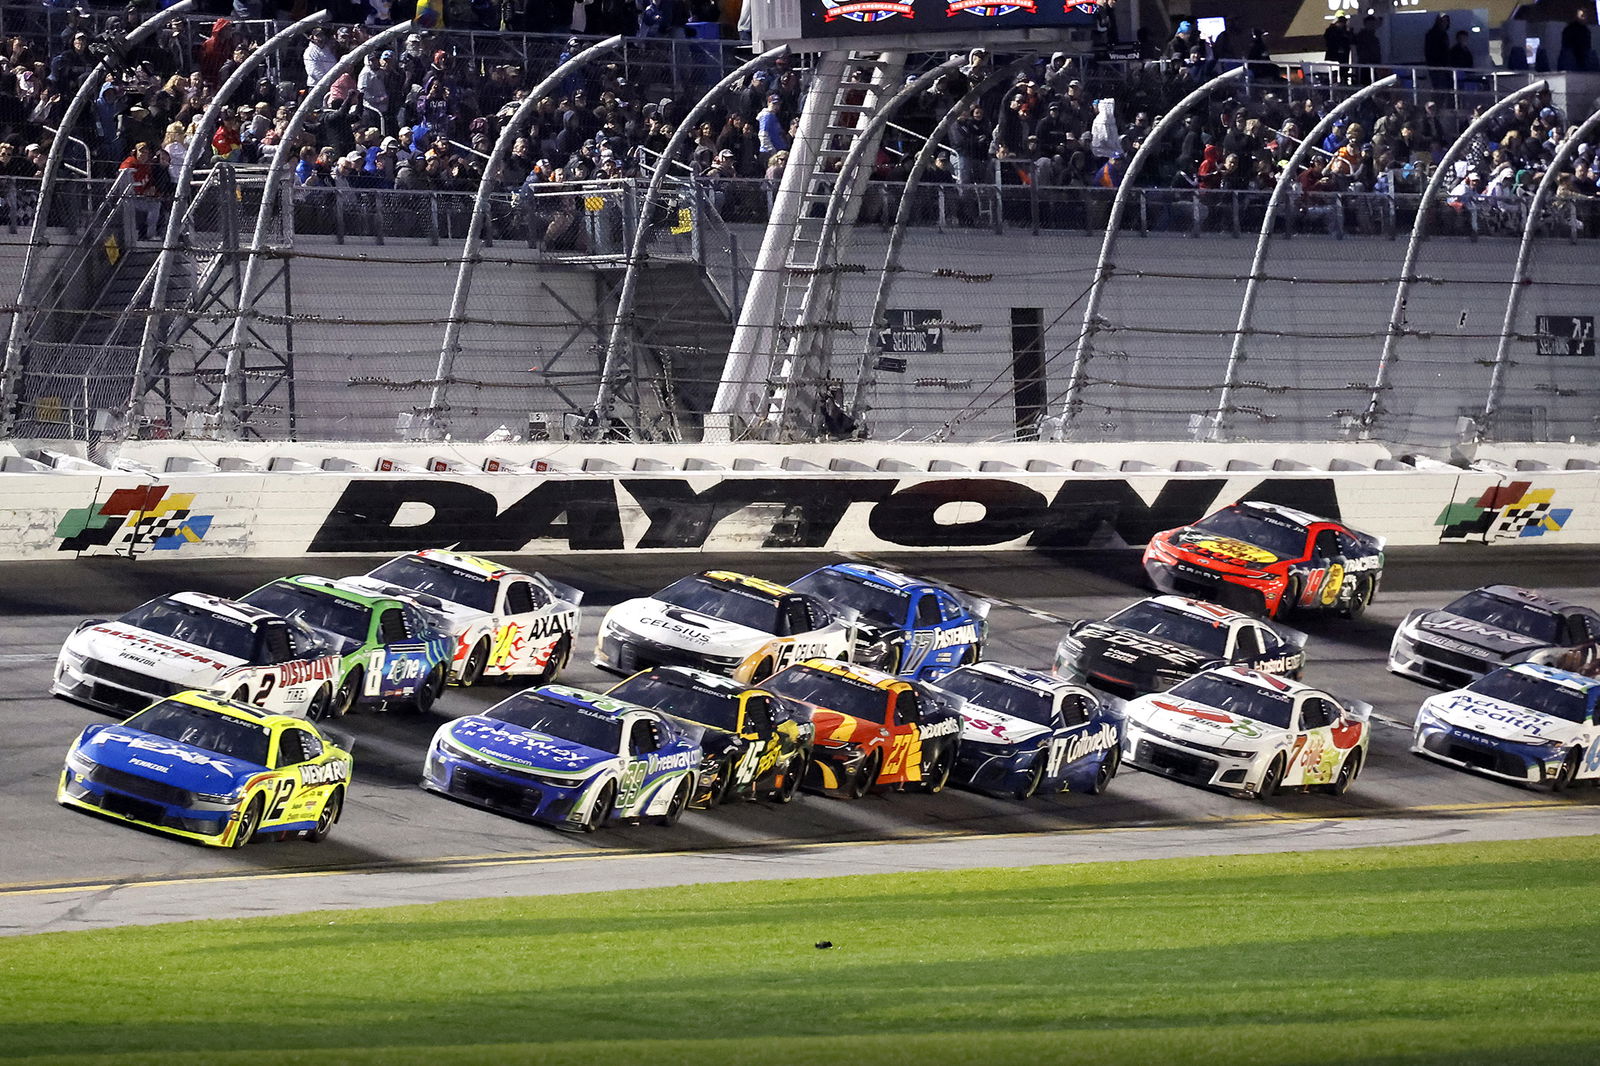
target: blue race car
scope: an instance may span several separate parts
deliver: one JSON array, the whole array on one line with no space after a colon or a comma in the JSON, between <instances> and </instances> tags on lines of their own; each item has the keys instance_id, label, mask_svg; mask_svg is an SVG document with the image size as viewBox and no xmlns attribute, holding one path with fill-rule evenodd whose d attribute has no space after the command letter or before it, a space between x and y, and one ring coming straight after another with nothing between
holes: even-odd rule
<instances>
[{"instance_id":1,"label":"blue race car","mask_svg":"<svg viewBox=\"0 0 1600 1066\"><path fill-rule=\"evenodd\" d=\"M1121 715L1100 703L1089 689L1042 672L997 663L988 662L960 667L934 684L938 690L958 698L963 727L952 780L979 791L1026 799L1038 793L1082 792L1096 794L1104 792L1120 766Z\"/></svg>"},{"instance_id":2,"label":"blue race car","mask_svg":"<svg viewBox=\"0 0 1600 1066\"><path fill-rule=\"evenodd\" d=\"M1416 716L1411 750L1420 756L1523 785L1545 784L1552 791L1561 791L1580 780L1600 784L1600 680L1551 667L1524 663L1495 669L1463 688L1431 697L1422 704Z\"/></svg>"},{"instance_id":3,"label":"blue race car","mask_svg":"<svg viewBox=\"0 0 1600 1066\"><path fill-rule=\"evenodd\" d=\"M941 585L890 570L865 564L841 563L821 568L792 583L793 588L855 613L856 639L851 661L910 679L934 680L959 666L979 661L987 634L987 602L970 600Z\"/></svg>"},{"instance_id":4,"label":"blue race car","mask_svg":"<svg viewBox=\"0 0 1600 1066\"><path fill-rule=\"evenodd\" d=\"M583 690L553 685L518 692L482 713L453 720L436 731L425 764L422 787L451 797L563 829L592 832L613 821L651 819L662 825L675 825L696 793L703 754L698 737L659 712Z\"/></svg>"}]
</instances>

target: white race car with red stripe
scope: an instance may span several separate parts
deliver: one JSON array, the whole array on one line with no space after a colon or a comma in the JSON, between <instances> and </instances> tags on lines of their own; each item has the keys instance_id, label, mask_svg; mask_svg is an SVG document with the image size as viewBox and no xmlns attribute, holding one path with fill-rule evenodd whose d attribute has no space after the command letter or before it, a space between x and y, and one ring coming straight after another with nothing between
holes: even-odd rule
<instances>
[{"instance_id":1,"label":"white race car with red stripe","mask_svg":"<svg viewBox=\"0 0 1600 1066\"><path fill-rule=\"evenodd\" d=\"M338 584L368 593L395 596L409 600L434 614L437 626L454 637L450 681L469 687L485 676L532 676L540 683L552 682L569 661L580 618L582 592L541 575L521 572L483 558L439 549L426 549L388 561L362 577L342 579Z\"/></svg>"},{"instance_id":2,"label":"white race car with red stripe","mask_svg":"<svg viewBox=\"0 0 1600 1066\"><path fill-rule=\"evenodd\" d=\"M1284 787L1319 788L1341 795L1354 782L1366 758L1370 737L1370 705L1338 697L1307 685L1243 667L1229 666L1202 672L1165 692L1143 696L1125 705L1123 760L1143 770L1248 797L1267 797Z\"/></svg>"}]
</instances>

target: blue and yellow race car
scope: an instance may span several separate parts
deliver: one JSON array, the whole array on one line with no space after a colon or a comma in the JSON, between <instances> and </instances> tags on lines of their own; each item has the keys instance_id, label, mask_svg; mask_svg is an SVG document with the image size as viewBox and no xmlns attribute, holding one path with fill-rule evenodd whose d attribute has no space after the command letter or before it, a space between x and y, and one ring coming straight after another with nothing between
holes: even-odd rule
<instances>
[{"instance_id":1,"label":"blue and yellow race car","mask_svg":"<svg viewBox=\"0 0 1600 1066\"><path fill-rule=\"evenodd\" d=\"M68 752L56 795L61 804L215 846L242 847L259 832L303 832L308 840L323 841L339 819L353 766L352 754L328 741L315 724L188 690L159 701L118 725L96 724L85 728Z\"/></svg>"},{"instance_id":2,"label":"blue and yellow race car","mask_svg":"<svg viewBox=\"0 0 1600 1066\"><path fill-rule=\"evenodd\" d=\"M430 746L421 783L424 788L483 807L563 829L592 832L615 820L654 820L658 825L675 825L696 793L703 752L698 739L661 712L579 689L551 685L519 692L482 713L452 720L437 731Z\"/></svg>"},{"instance_id":3,"label":"blue and yellow race car","mask_svg":"<svg viewBox=\"0 0 1600 1066\"><path fill-rule=\"evenodd\" d=\"M944 586L880 567L854 563L838 563L817 570L795 581L792 587L854 614L856 641L850 661L910 679L933 680L961 665L979 661L987 634L987 602L969 599Z\"/></svg>"}]
</instances>

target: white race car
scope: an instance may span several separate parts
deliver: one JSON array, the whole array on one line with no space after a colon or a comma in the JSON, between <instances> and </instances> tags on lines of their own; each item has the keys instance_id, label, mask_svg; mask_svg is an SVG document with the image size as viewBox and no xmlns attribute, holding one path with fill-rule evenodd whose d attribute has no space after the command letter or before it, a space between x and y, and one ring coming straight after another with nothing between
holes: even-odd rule
<instances>
[{"instance_id":1,"label":"white race car","mask_svg":"<svg viewBox=\"0 0 1600 1066\"><path fill-rule=\"evenodd\" d=\"M1419 755L1524 785L1543 784L1558 792L1580 779L1600 783L1600 680L1544 666L1524 663L1496 669L1462 689L1433 696L1422 704L1415 720L1411 750Z\"/></svg>"},{"instance_id":2,"label":"white race car","mask_svg":"<svg viewBox=\"0 0 1600 1066\"><path fill-rule=\"evenodd\" d=\"M154 599L112 621L90 620L81 623L62 645L51 690L53 694L113 713L130 714L166 697L185 690L205 690L276 713L311 719L322 718L334 705L334 695L340 683L341 657L307 627L244 603L195 592L182 592Z\"/></svg>"},{"instance_id":3,"label":"white race car","mask_svg":"<svg viewBox=\"0 0 1600 1066\"><path fill-rule=\"evenodd\" d=\"M855 643L855 627L817 598L768 581L728 571L709 571L679 580L653 596L626 601L608 610L598 634L593 664L623 675L651 667L670 665L690 666L730 676L744 683L757 684L787 665L813 658L849 659Z\"/></svg>"},{"instance_id":4,"label":"white race car","mask_svg":"<svg viewBox=\"0 0 1600 1066\"><path fill-rule=\"evenodd\" d=\"M454 638L450 681L469 687L485 676L534 676L540 684L554 680L569 660L580 621L582 592L538 574L523 573L478 557L437 549L426 549L388 561L362 577L343 579L337 583L366 592L405 598L434 613L438 626Z\"/></svg>"},{"instance_id":5,"label":"white race car","mask_svg":"<svg viewBox=\"0 0 1600 1066\"><path fill-rule=\"evenodd\" d=\"M1230 666L1201 672L1164 693L1145 695L1125 705L1124 760L1146 771L1252 798L1271 796L1281 787L1322 787L1335 794L1343 794L1355 780L1364 762L1370 739L1370 706L1356 701L1343 701L1310 686L1242 667Z\"/></svg>"}]
</instances>

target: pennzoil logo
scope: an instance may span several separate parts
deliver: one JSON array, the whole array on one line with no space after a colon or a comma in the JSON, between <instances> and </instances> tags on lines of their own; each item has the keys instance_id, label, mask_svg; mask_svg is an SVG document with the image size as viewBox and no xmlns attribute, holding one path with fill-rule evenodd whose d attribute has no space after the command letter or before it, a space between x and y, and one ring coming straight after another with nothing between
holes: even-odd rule
<instances>
[{"instance_id":1,"label":"pennzoil logo","mask_svg":"<svg viewBox=\"0 0 1600 1066\"><path fill-rule=\"evenodd\" d=\"M1000 17L1018 12L1035 13L1037 9L1036 0L1013 0L1007 3L996 3L991 0L948 0L947 18L963 13L986 17Z\"/></svg>"},{"instance_id":2,"label":"pennzoil logo","mask_svg":"<svg viewBox=\"0 0 1600 1066\"><path fill-rule=\"evenodd\" d=\"M821 0L824 11L824 22L832 22L840 18L863 23L874 23L897 16L914 17L914 10L912 2L895 2L888 0Z\"/></svg>"}]
</instances>

